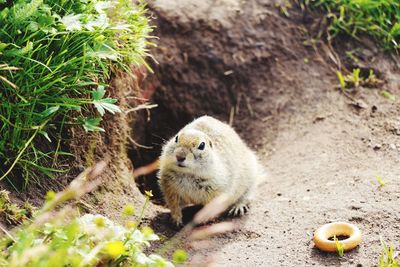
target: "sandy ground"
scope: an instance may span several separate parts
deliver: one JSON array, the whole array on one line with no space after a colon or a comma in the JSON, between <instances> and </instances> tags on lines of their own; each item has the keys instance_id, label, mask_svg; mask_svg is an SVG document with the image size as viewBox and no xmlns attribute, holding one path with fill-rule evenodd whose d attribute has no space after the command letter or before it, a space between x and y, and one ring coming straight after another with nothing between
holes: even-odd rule
<instances>
[{"instance_id":1,"label":"sandy ground","mask_svg":"<svg viewBox=\"0 0 400 267\"><path fill-rule=\"evenodd\" d=\"M162 1L153 1L149 7L155 14L159 28L156 33L160 38L158 48L153 51L160 64L155 67L156 75L151 77L148 87L157 89L153 100L161 105L159 113L153 111L154 123L150 129L159 131L146 141L157 145L156 139L167 138L193 117L207 113L228 121L230 104L236 108L232 124L256 151L269 171L269 181L262 186L249 214L242 218L233 220L241 224L238 230L212 239L205 248L199 249L188 245L193 265L210 260L217 266L373 266L378 264L381 250L380 238L393 244L395 250L400 250L400 166L400 101L389 101L381 95L379 88L359 88L347 97L338 90L334 64L324 52L326 47L322 44L315 50L302 44L305 39L304 29L310 26L309 20L294 8L291 19L283 18L276 10L274 1L249 1L245 6L242 1L184 1L178 4L167 4ZM316 249L312 241L313 232L320 226L333 221L346 221L356 225L363 231L363 241L361 245L341 258L336 254L323 253ZM361 48L359 67L373 68L386 83L384 87L399 97L399 64L373 49ZM166 210L155 209L147 218L155 230L169 237L176 232L169 225ZM343 56L347 43L335 43L335 48L345 65L347 61ZM232 70L234 78L230 80L218 72ZM387 184L380 188L375 176L381 176ZM163 106L163 100L174 101L171 108ZM217 102L221 97L225 102Z\"/></svg>"},{"instance_id":2,"label":"sandy ground","mask_svg":"<svg viewBox=\"0 0 400 267\"><path fill-rule=\"evenodd\" d=\"M307 119L304 115L295 116L280 123L280 131L273 145L275 151L268 157L264 157L263 161L270 171L270 181L260 189L260 195L247 218L243 220L243 225L239 232L222 238L216 238L215 242L224 244L216 261L218 266L353 266L360 264L367 267L377 264L381 248L380 237L392 243L399 250L399 200L400 196L399 183L399 149L390 148L392 143L400 139L384 131L374 135L374 130L385 127L382 119L369 119L370 114L367 109L363 115L357 115L337 93L326 94L326 104L315 109L315 113ZM342 259L335 254L320 253L311 241L313 233L318 226L332 221L344 221L354 223L363 231L363 242L359 248L346 254ZM379 189L375 178L379 174L388 184ZM371 92L366 92L370 101L380 101L380 97ZM321 114L327 114L324 120L317 122L312 121ZM389 110L395 109L394 105L382 103L382 106ZM382 144L382 148L374 150L375 144Z\"/></svg>"}]
</instances>

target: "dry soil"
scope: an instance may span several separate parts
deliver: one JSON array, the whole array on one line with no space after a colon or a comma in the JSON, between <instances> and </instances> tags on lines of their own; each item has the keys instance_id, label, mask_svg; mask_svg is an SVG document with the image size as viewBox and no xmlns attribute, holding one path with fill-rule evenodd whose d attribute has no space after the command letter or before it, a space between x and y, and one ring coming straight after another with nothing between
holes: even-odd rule
<instances>
[{"instance_id":1,"label":"dry soil","mask_svg":"<svg viewBox=\"0 0 400 267\"><path fill-rule=\"evenodd\" d=\"M269 0L247 1L223 0L186 1L151 1L149 8L154 14L158 47L152 51L159 64L154 66L155 75L148 77L143 89L154 92L153 101L161 106L154 110L142 142L156 147L151 151L130 152L135 164L148 163L157 156L161 143L194 117L204 114L209 114L230 122L256 151L269 172L268 182L262 186L249 214L234 221L240 225L238 230L214 238L201 248L188 244L192 264L204 265L206 261L212 261L217 266L373 266L378 263L381 250L380 239L391 242L396 250L400 250L400 115L399 60L392 56L384 54L370 41L359 43L341 37L331 46L322 41L313 46L306 46L305 42L317 20L295 7L289 10L290 18L280 14L275 2ZM332 221L346 221L357 225L363 232L363 243L356 249L347 253L341 258L335 253L323 253L314 247L311 236L317 227ZM364 70L373 69L385 83L377 88L358 88L345 95L339 90L336 74L339 63L351 70L355 66ZM169 237L176 233L168 221L167 210L153 206L146 218L157 231ZM355 63L345 57L345 51L355 51L359 61ZM382 96L381 89L391 91L397 98L394 102ZM380 177L387 183L381 187L375 178ZM141 187L151 186L151 182L143 179Z\"/></svg>"}]
</instances>

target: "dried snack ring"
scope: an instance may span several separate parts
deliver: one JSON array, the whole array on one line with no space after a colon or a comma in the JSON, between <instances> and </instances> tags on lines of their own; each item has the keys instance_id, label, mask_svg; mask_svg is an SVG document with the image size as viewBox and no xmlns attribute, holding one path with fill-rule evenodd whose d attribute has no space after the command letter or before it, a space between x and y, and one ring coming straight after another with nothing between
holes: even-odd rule
<instances>
[{"instance_id":1,"label":"dried snack ring","mask_svg":"<svg viewBox=\"0 0 400 267\"><path fill-rule=\"evenodd\" d=\"M324 251L333 252L337 251L337 246L335 241L329 239L335 236L337 237L342 236L347 236L348 238L339 241L345 252L346 251L351 250L360 244L361 240L361 231L355 225L344 222L336 222L332 223L326 224L317 229L314 235L314 243L319 249Z\"/></svg>"}]
</instances>

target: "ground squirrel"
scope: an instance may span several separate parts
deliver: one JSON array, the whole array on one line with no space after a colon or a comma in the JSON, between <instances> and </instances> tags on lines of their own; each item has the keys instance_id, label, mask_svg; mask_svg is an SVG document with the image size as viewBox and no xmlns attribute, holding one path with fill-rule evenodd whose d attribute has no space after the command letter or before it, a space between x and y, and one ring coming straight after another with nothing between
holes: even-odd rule
<instances>
[{"instance_id":1,"label":"ground squirrel","mask_svg":"<svg viewBox=\"0 0 400 267\"><path fill-rule=\"evenodd\" d=\"M255 154L229 125L209 116L202 116L187 125L179 131L177 135L170 139L163 147L160 159L160 169L158 174L160 179L160 186L166 202L167 207L171 210L171 216L177 225L182 225L182 208L189 204L198 204L205 205L218 195L225 193L229 198L231 205L229 213L233 215L242 215L248 210L255 188L264 176L264 172Z\"/></svg>"}]
</instances>

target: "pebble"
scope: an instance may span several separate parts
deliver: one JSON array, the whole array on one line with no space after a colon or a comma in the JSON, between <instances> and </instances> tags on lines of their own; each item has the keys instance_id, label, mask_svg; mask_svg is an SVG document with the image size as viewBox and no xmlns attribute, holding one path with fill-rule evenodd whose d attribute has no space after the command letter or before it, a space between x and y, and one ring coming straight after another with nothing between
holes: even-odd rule
<instances>
[{"instance_id":1,"label":"pebble","mask_svg":"<svg viewBox=\"0 0 400 267\"><path fill-rule=\"evenodd\" d=\"M380 144L375 144L373 147L374 150L378 150L383 146Z\"/></svg>"}]
</instances>

